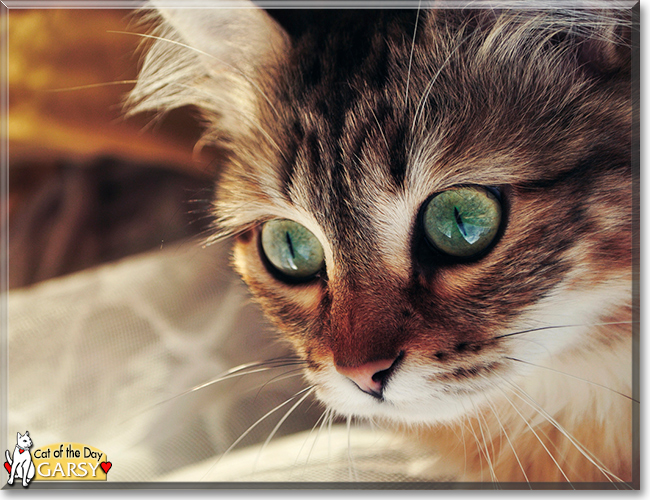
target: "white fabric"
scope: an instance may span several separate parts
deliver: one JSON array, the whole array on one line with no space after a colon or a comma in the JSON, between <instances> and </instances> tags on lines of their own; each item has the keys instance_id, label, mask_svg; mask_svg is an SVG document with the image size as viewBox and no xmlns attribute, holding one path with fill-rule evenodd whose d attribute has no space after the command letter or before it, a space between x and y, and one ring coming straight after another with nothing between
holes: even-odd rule
<instances>
[{"instance_id":1,"label":"white fabric","mask_svg":"<svg viewBox=\"0 0 650 500\"><path fill-rule=\"evenodd\" d=\"M249 446L218 457L263 415L305 387L295 365L230 379L187 394L186 390L210 380L236 365L285 355L289 351L274 339L273 331L249 297L246 288L228 266L229 252L227 243L204 248L192 241L8 293L8 373L7 444L12 447L17 433L29 430L36 448L52 443L77 442L100 448L112 463L108 481L423 481L435 461L391 434L359 427L319 426L309 433L324 409L312 399L305 400L281 425L278 432L260 456L261 445L296 399L292 400L250 431L241 444Z\"/></svg>"}]
</instances>

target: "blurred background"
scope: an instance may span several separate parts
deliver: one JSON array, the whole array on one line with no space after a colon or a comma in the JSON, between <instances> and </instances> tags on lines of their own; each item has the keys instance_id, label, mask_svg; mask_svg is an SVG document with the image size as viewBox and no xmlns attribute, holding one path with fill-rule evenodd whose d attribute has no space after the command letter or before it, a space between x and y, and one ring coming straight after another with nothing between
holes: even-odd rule
<instances>
[{"instance_id":1,"label":"blurred background","mask_svg":"<svg viewBox=\"0 0 650 500\"><path fill-rule=\"evenodd\" d=\"M21 287L158 247L179 239L200 235L209 229L210 219L208 212L212 180L219 167L218 150L194 151L194 144L201 134L193 110L183 109L164 117L141 115L126 118L123 102L133 84L147 40L133 33L147 33L147 28L132 11L92 9L10 9L8 13L8 49L9 113L8 117L9 175L9 288Z\"/></svg>"},{"instance_id":2,"label":"blurred background","mask_svg":"<svg viewBox=\"0 0 650 500\"><path fill-rule=\"evenodd\" d=\"M200 480L215 464L214 456L237 443L241 446L312 427L323 410L308 403L283 424L277 434L272 430L303 386L298 369L290 363L276 369L191 390L239 364L285 356L287 352L251 302L247 290L229 266L230 244L226 241L205 247L202 243L211 230L210 201L222 158L217 148L194 149L201 134L196 110L186 107L162 117L152 114L127 117L123 104L134 83L148 40L136 34L150 32L140 15L127 9L3 9L2 35L8 40L9 111L8 116L8 261L0 264L9 271L9 294L0 298L6 301L7 348L0 360L0 380L7 385L6 426L0 434L0 445L12 449L17 430L29 429L36 446L59 442L87 443L106 452L114 464L108 479L115 481L157 480L178 469L207 460L207 464L182 480ZM219 468L228 477L240 478L240 466ZM284 410L262 418L274 409Z\"/></svg>"}]
</instances>

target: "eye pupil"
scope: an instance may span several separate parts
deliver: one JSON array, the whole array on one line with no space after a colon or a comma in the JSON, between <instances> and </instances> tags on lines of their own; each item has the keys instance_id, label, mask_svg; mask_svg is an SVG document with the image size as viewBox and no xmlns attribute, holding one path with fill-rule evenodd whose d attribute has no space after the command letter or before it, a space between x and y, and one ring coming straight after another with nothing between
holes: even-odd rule
<instances>
[{"instance_id":1,"label":"eye pupil","mask_svg":"<svg viewBox=\"0 0 650 500\"><path fill-rule=\"evenodd\" d=\"M295 259L295 252L293 246L293 245L290 234L289 232L286 232L286 241L289 248L290 253L292 258Z\"/></svg>"},{"instance_id":2,"label":"eye pupil","mask_svg":"<svg viewBox=\"0 0 650 500\"><path fill-rule=\"evenodd\" d=\"M457 207L454 207L454 216L459 229L462 234L466 239L467 237L467 233L464 226L462 219L458 210Z\"/></svg>"}]
</instances>

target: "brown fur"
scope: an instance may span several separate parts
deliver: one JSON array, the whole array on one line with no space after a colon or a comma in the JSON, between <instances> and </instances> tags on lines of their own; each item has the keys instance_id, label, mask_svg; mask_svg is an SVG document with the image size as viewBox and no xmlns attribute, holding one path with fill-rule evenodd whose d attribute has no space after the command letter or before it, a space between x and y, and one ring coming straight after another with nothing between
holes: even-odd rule
<instances>
[{"instance_id":1,"label":"brown fur","mask_svg":"<svg viewBox=\"0 0 650 500\"><path fill-rule=\"evenodd\" d=\"M388 419L430 426L422 432L464 480L535 481L630 481L632 477L631 400L623 395L631 392L631 182L630 21L628 12L472 11L310 11L306 21L276 11L275 40L268 48L270 55L242 77L241 59L249 65L252 54L226 61L215 74L226 73L248 91L244 106L255 113L234 128L224 128L223 115L238 114L230 86L210 81L208 70L199 81L179 72L179 106L192 98L189 92L218 92L221 109L208 105L209 136L230 148L230 164L217 185L216 209L220 235L237 234L233 261L261 305L307 365L307 377L327 403L337 406L330 385L347 383L335 370L398 357L400 362L388 382L418 375L422 392L453 406L452 393L474 409L450 419L434 414L410 420L408 403L389 392L385 401L367 402L368 412L336 408L340 413L385 418L382 407L405 405L404 416L392 414ZM503 202L504 222L489 252L467 263L441 257L428 247L418 217L424 202L434 193L465 184L499 188ZM259 227L271 218L290 218L308 227L324 246L326 267L315 280L297 284L278 279L260 256ZM536 369L520 370L529 361L518 359L525 343L548 343L548 359L535 354ZM135 89L141 108L167 106L167 93ZM197 67L223 64L187 50ZM585 359L592 363L586 373L562 377ZM583 444L603 465L600 470L578 450ZM548 418L556 420L574 438L566 438ZM598 381L610 389L598 389L583 379ZM557 347L566 329L566 346ZM575 308L562 309L574 299Z\"/></svg>"}]
</instances>

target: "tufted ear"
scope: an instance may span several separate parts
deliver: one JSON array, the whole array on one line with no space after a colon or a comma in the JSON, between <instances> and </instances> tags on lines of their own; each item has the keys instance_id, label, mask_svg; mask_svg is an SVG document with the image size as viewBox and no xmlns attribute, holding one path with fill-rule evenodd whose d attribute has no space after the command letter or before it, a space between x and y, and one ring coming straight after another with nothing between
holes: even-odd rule
<instances>
[{"instance_id":1,"label":"tufted ear","mask_svg":"<svg viewBox=\"0 0 650 500\"><path fill-rule=\"evenodd\" d=\"M153 43L146 56L136 84L127 101L131 113L152 110L164 111L187 105L196 105L213 127L210 132L222 140L239 140L256 127L261 107L269 98L263 82L265 76L273 72L288 47L288 37L282 29L266 12L247 0L236 0L225 3L218 0L206 4L201 8L178 8L178 1L156 0L149 5L155 9L153 14L158 26L150 36Z\"/></svg>"},{"instance_id":2,"label":"tufted ear","mask_svg":"<svg viewBox=\"0 0 650 500\"><path fill-rule=\"evenodd\" d=\"M167 5L179 6L179 1L171 2L163 0L154 0L153 3L166 23L176 31L182 42L196 50L203 64L211 71L231 70L252 75L255 69L267 63L284 45L284 36L282 31L266 12L247 0L228 1L225 8L223 0L205 4L211 8L189 8L167 7Z\"/></svg>"}]
</instances>

